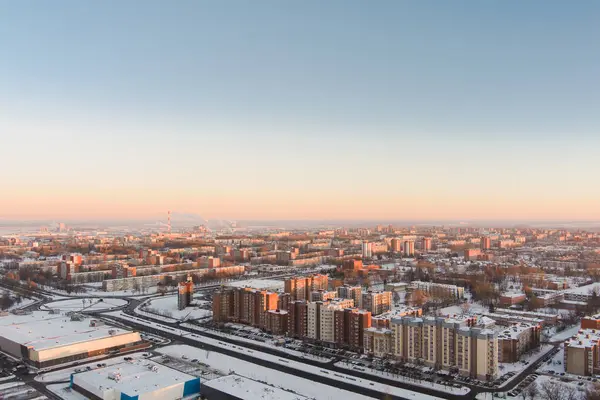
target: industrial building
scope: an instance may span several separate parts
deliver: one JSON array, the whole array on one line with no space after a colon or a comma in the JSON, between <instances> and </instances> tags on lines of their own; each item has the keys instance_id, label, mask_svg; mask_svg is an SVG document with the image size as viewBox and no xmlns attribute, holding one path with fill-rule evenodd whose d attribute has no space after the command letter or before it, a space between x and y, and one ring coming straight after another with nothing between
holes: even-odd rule
<instances>
[{"instance_id":1,"label":"industrial building","mask_svg":"<svg viewBox=\"0 0 600 400\"><path fill-rule=\"evenodd\" d=\"M142 340L139 333L125 330L113 326L105 325L102 321L86 318L77 314L70 316L39 311L21 315L8 314L0 317L0 350L13 356L21 359L36 367L41 368L66 363L116 351L124 351L147 347L147 343Z\"/></svg>"},{"instance_id":2,"label":"industrial building","mask_svg":"<svg viewBox=\"0 0 600 400\"><path fill-rule=\"evenodd\" d=\"M200 392L200 378L189 375L145 359L116 364L109 367L95 369L71 375L70 384L71 389L92 400L147 400L151 399L172 400L188 398L196 398Z\"/></svg>"}]
</instances>

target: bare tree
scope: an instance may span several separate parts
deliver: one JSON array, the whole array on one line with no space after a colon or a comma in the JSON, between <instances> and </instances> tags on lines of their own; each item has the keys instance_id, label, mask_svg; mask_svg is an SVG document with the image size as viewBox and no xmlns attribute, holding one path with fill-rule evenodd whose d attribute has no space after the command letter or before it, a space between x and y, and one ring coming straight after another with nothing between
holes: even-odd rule
<instances>
[{"instance_id":1,"label":"bare tree","mask_svg":"<svg viewBox=\"0 0 600 400\"><path fill-rule=\"evenodd\" d=\"M539 387L539 398L546 400L577 400L578 396L577 389L571 386L562 384L554 381L548 380L538 385Z\"/></svg>"},{"instance_id":2,"label":"bare tree","mask_svg":"<svg viewBox=\"0 0 600 400\"><path fill-rule=\"evenodd\" d=\"M588 386L588 387L583 398L585 400L600 400L600 384L595 384L592 386Z\"/></svg>"},{"instance_id":3,"label":"bare tree","mask_svg":"<svg viewBox=\"0 0 600 400\"><path fill-rule=\"evenodd\" d=\"M532 384L527 387L521 392L521 396L523 400L535 400L539 394L536 381L532 383Z\"/></svg>"}]
</instances>

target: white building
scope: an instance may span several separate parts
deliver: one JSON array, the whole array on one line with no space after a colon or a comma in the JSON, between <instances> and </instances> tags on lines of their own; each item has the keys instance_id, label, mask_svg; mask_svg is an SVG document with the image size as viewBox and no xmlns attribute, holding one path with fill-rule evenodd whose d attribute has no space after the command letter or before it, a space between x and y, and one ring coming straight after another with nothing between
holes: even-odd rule
<instances>
[{"instance_id":1,"label":"white building","mask_svg":"<svg viewBox=\"0 0 600 400\"><path fill-rule=\"evenodd\" d=\"M133 332L100 323L95 324L93 319L71 320L70 316L37 311L24 315L16 315L10 314L0 317L0 350L18 358L22 358L33 365L40 368L70 362L108 353L113 350L118 350L129 347L133 349L144 344L138 332Z\"/></svg>"},{"instance_id":2,"label":"white building","mask_svg":"<svg viewBox=\"0 0 600 400\"><path fill-rule=\"evenodd\" d=\"M190 396L199 395L200 389L200 378L191 376L148 360L144 359L112 365L106 368L100 368L85 372L72 374L70 387L74 390L93 400L148 400L152 399L169 400L181 399Z\"/></svg>"}]
</instances>

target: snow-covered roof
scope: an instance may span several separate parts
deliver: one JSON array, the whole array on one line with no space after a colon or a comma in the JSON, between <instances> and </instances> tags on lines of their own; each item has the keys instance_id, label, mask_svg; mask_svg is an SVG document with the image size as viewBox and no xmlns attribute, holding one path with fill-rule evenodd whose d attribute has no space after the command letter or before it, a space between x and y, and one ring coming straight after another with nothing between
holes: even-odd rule
<instances>
[{"instance_id":1,"label":"snow-covered roof","mask_svg":"<svg viewBox=\"0 0 600 400\"><path fill-rule=\"evenodd\" d=\"M74 383L85 382L87 388L91 386L101 393L111 389L115 389L132 397L146 393L150 393L155 391L192 380L197 378L192 376L142 358L129 362L115 364L105 368L100 368L80 373L74 374Z\"/></svg>"},{"instance_id":2,"label":"snow-covered roof","mask_svg":"<svg viewBox=\"0 0 600 400\"><path fill-rule=\"evenodd\" d=\"M208 381L203 382L203 386L209 387L220 391L234 397L242 399L289 400L303 400L308 398L302 395L297 394L237 375L228 375Z\"/></svg>"},{"instance_id":3,"label":"snow-covered roof","mask_svg":"<svg viewBox=\"0 0 600 400\"><path fill-rule=\"evenodd\" d=\"M8 314L0 317L0 336L14 342L37 350L41 350L94 340L102 338L130 333L130 331L107 325L89 326L92 319L86 318L80 321L72 321L69 316L53 314L41 311L35 311L30 314L20 315Z\"/></svg>"}]
</instances>

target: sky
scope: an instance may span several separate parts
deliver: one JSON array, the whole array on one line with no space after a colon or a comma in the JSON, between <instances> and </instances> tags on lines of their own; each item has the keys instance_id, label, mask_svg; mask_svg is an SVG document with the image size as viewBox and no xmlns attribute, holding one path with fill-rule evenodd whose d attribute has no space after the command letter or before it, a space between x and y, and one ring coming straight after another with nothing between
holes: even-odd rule
<instances>
[{"instance_id":1,"label":"sky","mask_svg":"<svg viewBox=\"0 0 600 400\"><path fill-rule=\"evenodd\" d=\"M600 220L600 23L600 2L594 1L381 1L330 0L281 1L107 0L101 2L0 0L0 218L143 218L170 210L197 213L206 218L253 219L415 219Z\"/></svg>"}]
</instances>

